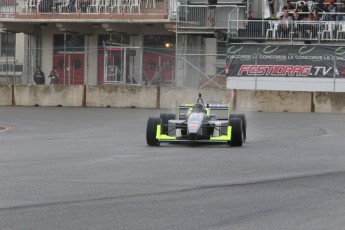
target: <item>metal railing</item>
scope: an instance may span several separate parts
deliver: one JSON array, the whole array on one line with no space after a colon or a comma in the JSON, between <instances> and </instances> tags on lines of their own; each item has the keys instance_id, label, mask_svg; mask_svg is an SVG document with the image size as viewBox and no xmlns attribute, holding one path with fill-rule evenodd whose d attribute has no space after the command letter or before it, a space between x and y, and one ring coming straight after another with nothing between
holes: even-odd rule
<instances>
[{"instance_id":1,"label":"metal railing","mask_svg":"<svg viewBox=\"0 0 345 230\"><path fill-rule=\"evenodd\" d=\"M26 15L31 18L34 14L37 18L40 15L53 15L55 18L60 16L64 19L64 15L70 15L76 17L76 15L85 14L96 16L99 15L107 16L111 17L111 15L162 15L166 16L168 14L169 0L2 0L0 3L0 17L11 17L15 18L19 16L22 18Z\"/></svg>"},{"instance_id":2,"label":"metal railing","mask_svg":"<svg viewBox=\"0 0 345 230\"><path fill-rule=\"evenodd\" d=\"M345 41L345 21L292 21L288 23L283 23L279 20L238 20L234 21L232 20L228 25L228 39L261 40L285 40L296 41L300 40L304 41L307 40L323 42L324 41Z\"/></svg>"},{"instance_id":3,"label":"metal railing","mask_svg":"<svg viewBox=\"0 0 345 230\"><path fill-rule=\"evenodd\" d=\"M228 26L228 22L230 22L229 17L229 12L231 12L231 20L237 20L241 19L246 18L246 7L237 5L218 5L213 9L205 5L180 5L178 8L178 28L183 29L194 29L207 28L226 29ZM212 18L214 18L214 23L212 22Z\"/></svg>"}]
</instances>

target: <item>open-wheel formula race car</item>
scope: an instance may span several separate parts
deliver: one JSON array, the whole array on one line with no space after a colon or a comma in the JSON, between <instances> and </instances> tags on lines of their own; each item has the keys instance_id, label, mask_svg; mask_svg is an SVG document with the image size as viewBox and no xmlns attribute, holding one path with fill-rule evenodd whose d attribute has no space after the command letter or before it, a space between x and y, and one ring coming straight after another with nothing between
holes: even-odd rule
<instances>
[{"instance_id":1,"label":"open-wheel formula race car","mask_svg":"<svg viewBox=\"0 0 345 230\"><path fill-rule=\"evenodd\" d=\"M179 142L194 143L198 142L205 143L223 143L232 146L242 146L246 138L246 132L247 122L244 114L232 114L230 104L205 104L200 93L196 103L190 104L179 104L177 117L174 113L161 113L159 118L155 117L150 117L147 122L146 139L148 146L159 146L161 142L166 142L170 143ZM221 116L217 115L216 112L221 112L226 115Z\"/></svg>"}]
</instances>

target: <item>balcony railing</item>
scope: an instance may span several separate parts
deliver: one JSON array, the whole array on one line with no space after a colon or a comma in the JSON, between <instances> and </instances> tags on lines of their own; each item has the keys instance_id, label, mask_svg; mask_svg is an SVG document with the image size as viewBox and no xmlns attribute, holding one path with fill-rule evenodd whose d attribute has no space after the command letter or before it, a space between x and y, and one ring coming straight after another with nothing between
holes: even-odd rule
<instances>
[{"instance_id":1,"label":"balcony railing","mask_svg":"<svg viewBox=\"0 0 345 230\"><path fill-rule=\"evenodd\" d=\"M320 42L325 41L345 41L345 21L293 21L289 23L282 23L278 20L237 20L235 21L231 20L228 29L228 39L241 40L272 40L279 41L283 40L298 41L316 41Z\"/></svg>"},{"instance_id":2,"label":"balcony railing","mask_svg":"<svg viewBox=\"0 0 345 230\"><path fill-rule=\"evenodd\" d=\"M205 4L196 5L186 4L187 1L175 0L0 0L0 18L31 19L132 19L144 19L167 19L171 21L177 21L179 29L202 29L213 28L227 30L228 16L230 11L233 20L243 19L246 18L246 7L233 1L228 5L224 3L218 4L213 10ZM209 19L214 16L214 23Z\"/></svg>"},{"instance_id":3,"label":"balcony railing","mask_svg":"<svg viewBox=\"0 0 345 230\"><path fill-rule=\"evenodd\" d=\"M178 29L206 29L210 28L221 29L227 29L228 25L229 11L231 15L231 20L237 20L241 19L246 18L246 7L238 5L218 5L213 9L212 9L206 5L180 5L178 8ZM213 24L212 18L214 16L214 22Z\"/></svg>"},{"instance_id":4,"label":"balcony railing","mask_svg":"<svg viewBox=\"0 0 345 230\"><path fill-rule=\"evenodd\" d=\"M49 19L53 18L66 19L72 18L105 19L121 18L136 19L147 19L168 18L169 8L169 0L0 0L0 18L12 18Z\"/></svg>"}]
</instances>

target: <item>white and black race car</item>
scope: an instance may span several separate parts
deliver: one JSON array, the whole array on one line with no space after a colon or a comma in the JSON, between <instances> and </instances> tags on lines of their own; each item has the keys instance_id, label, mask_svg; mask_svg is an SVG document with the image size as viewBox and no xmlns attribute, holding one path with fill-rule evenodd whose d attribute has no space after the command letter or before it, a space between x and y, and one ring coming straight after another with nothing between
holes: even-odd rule
<instances>
[{"instance_id":1,"label":"white and black race car","mask_svg":"<svg viewBox=\"0 0 345 230\"><path fill-rule=\"evenodd\" d=\"M148 146L158 146L163 142L173 143L176 142L184 142L188 143L199 142L224 143L230 146L242 146L246 138L246 132L247 122L244 114L232 114L230 104L205 104L200 93L196 103L190 104L180 104L177 116L173 113L161 113L159 118L154 117L150 117L147 122L146 139ZM216 112L225 112L225 115L221 116L217 115Z\"/></svg>"}]
</instances>

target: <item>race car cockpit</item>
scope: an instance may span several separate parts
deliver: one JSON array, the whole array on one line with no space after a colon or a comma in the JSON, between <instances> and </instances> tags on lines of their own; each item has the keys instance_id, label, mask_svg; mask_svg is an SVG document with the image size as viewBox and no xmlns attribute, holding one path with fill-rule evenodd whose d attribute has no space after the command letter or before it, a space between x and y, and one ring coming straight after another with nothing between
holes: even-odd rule
<instances>
[{"instance_id":1,"label":"race car cockpit","mask_svg":"<svg viewBox=\"0 0 345 230\"><path fill-rule=\"evenodd\" d=\"M206 109L205 111L205 106L204 105L200 103L196 103L193 108L193 112L201 113L205 113Z\"/></svg>"}]
</instances>

